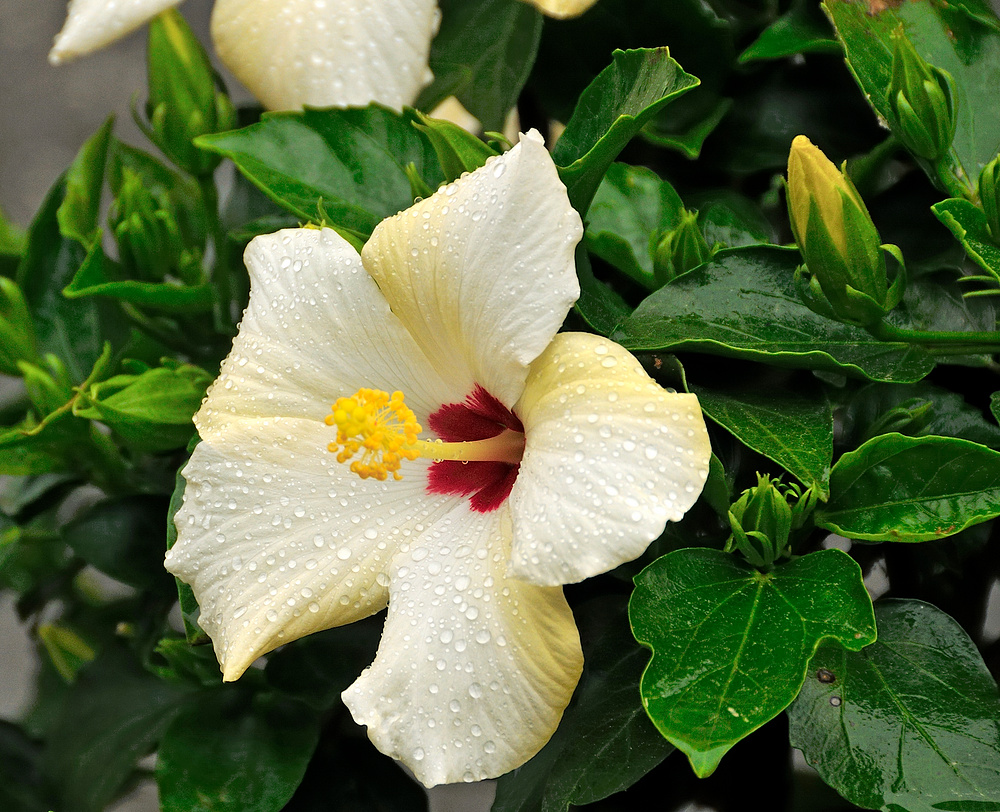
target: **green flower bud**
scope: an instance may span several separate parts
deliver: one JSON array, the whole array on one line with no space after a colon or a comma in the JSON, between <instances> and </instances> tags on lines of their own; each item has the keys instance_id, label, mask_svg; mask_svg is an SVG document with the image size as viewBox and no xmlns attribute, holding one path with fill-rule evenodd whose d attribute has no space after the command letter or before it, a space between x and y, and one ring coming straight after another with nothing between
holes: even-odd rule
<instances>
[{"instance_id":1,"label":"green flower bud","mask_svg":"<svg viewBox=\"0 0 1000 812\"><path fill-rule=\"evenodd\" d=\"M947 154L951 147L956 127L954 104L955 94L954 82L950 74L929 64L916 51L901 26L892 35L894 43L891 80L887 93L891 116L890 125L894 133L911 152L920 157L934 162Z\"/></svg>"},{"instance_id":2,"label":"green flower bud","mask_svg":"<svg viewBox=\"0 0 1000 812\"><path fill-rule=\"evenodd\" d=\"M732 532L730 545L739 549L755 567L768 567L785 552L793 526L793 511L784 494L768 476L758 474L758 485L745 491L730 508L729 519Z\"/></svg>"},{"instance_id":3,"label":"green flower bud","mask_svg":"<svg viewBox=\"0 0 1000 812\"><path fill-rule=\"evenodd\" d=\"M179 166L196 175L207 175L219 164L220 157L200 150L191 142L200 135L228 130L236 127L236 115L231 103L221 86L203 48L181 15L172 8L155 17L149 27L148 63L149 93L146 109L151 128L148 135L164 153Z\"/></svg>"},{"instance_id":4,"label":"green flower bud","mask_svg":"<svg viewBox=\"0 0 1000 812\"><path fill-rule=\"evenodd\" d=\"M32 319L22 292L15 282L5 277L0 276L0 372L9 375L20 375L19 362L34 363L38 359L36 337Z\"/></svg>"},{"instance_id":5,"label":"green flower bud","mask_svg":"<svg viewBox=\"0 0 1000 812\"><path fill-rule=\"evenodd\" d=\"M679 226L664 233L658 238L653 258L654 275L658 283L662 285L710 259L714 252L708 245L697 222L697 213L681 208Z\"/></svg>"},{"instance_id":6,"label":"green flower bud","mask_svg":"<svg viewBox=\"0 0 1000 812\"><path fill-rule=\"evenodd\" d=\"M978 180L977 193L980 201L980 205L986 216L986 222L993 240L1000 245L1000 191L1000 154L983 168Z\"/></svg>"},{"instance_id":7,"label":"green flower bud","mask_svg":"<svg viewBox=\"0 0 1000 812\"><path fill-rule=\"evenodd\" d=\"M109 222L118 244L120 262L133 278L148 281L160 282L169 276L176 276L192 285L201 282L201 248L202 236L193 233L193 228L182 228L181 216L167 192L158 189L150 190L142 176L125 166L122 172L118 193L109 215Z\"/></svg>"},{"instance_id":8,"label":"green flower bud","mask_svg":"<svg viewBox=\"0 0 1000 812\"><path fill-rule=\"evenodd\" d=\"M890 288L879 236L864 203L850 179L804 136L800 135L793 140L788 163L787 197L791 226L810 277L804 293L811 306L818 311L847 322L864 325L875 324L898 303L902 292L902 274L898 275Z\"/></svg>"}]
</instances>

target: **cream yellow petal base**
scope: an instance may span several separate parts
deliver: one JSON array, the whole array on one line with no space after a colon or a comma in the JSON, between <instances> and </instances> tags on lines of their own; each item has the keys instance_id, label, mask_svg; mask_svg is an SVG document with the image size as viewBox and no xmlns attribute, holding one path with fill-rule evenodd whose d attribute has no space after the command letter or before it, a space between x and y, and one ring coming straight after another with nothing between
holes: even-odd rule
<instances>
[{"instance_id":1,"label":"cream yellow petal base","mask_svg":"<svg viewBox=\"0 0 1000 812\"><path fill-rule=\"evenodd\" d=\"M595 4L598 0L523 0L535 6L548 16L561 19L569 18L581 15Z\"/></svg>"},{"instance_id":2,"label":"cream yellow petal base","mask_svg":"<svg viewBox=\"0 0 1000 812\"><path fill-rule=\"evenodd\" d=\"M518 767L534 755L552 735L574 690L582 669L582 653L574 619L560 588L537 587L505 576L508 544L501 538L503 513L473 513L463 500L437 528L446 531L435 538L429 533L405 555L393 559L388 617L375 661L342 696L356 721L368 727L369 736L380 751L403 762L425 786L495 777Z\"/></svg>"},{"instance_id":3,"label":"cream yellow petal base","mask_svg":"<svg viewBox=\"0 0 1000 812\"><path fill-rule=\"evenodd\" d=\"M668 392L650 378L631 354L613 341L589 334L562 332L532 366L525 390L515 410L525 426L526 449L509 502L513 524L512 575L535 583L553 585L580 581L638 557L662 531L667 521L678 521L697 499L706 480L711 449L702 412L694 395Z\"/></svg>"},{"instance_id":4,"label":"cream yellow petal base","mask_svg":"<svg viewBox=\"0 0 1000 812\"><path fill-rule=\"evenodd\" d=\"M167 8L178 5L183 0L70 0L66 22L56 38L48 57L51 64L58 65L101 48L136 29Z\"/></svg>"}]
</instances>

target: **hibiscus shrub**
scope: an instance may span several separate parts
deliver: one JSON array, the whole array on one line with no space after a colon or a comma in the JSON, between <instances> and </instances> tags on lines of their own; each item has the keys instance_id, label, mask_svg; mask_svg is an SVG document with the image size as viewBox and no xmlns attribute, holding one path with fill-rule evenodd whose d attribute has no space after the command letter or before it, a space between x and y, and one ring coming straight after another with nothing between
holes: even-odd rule
<instances>
[{"instance_id":1,"label":"hibiscus shrub","mask_svg":"<svg viewBox=\"0 0 1000 812\"><path fill-rule=\"evenodd\" d=\"M0 580L36 639L40 666L28 715L0 723L0 807L11 812L100 812L143 780L155 779L163 811L426 810L424 786L496 778L494 812L562 812L572 807L740 810L753 801L772 810L1000 810L1000 537L1000 333L996 317L1000 291L1000 22L985 0L706 0L458 0L349 3L318 24L323 4L216 1L215 47L269 108L234 109L206 53L175 9L150 22L148 102L138 115L156 151L118 141L110 121L83 145L27 230L0 221L0 373L6 375L0 441ZM76 2L53 58L64 60L100 45L171 4ZM464 105L462 126L444 118L452 96Z\"/></svg>"}]
</instances>

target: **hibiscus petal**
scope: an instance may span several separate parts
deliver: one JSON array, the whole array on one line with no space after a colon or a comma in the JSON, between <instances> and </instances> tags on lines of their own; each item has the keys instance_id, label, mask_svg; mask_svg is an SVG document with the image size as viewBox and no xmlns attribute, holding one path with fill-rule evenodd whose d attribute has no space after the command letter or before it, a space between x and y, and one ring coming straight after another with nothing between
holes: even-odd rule
<instances>
[{"instance_id":1,"label":"hibiscus petal","mask_svg":"<svg viewBox=\"0 0 1000 812\"><path fill-rule=\"evenodd\" d=\"M351 396L361 387L404 391L408 404L422 422L444 402L462 399L466 394L439 377L389 307L374 281L364 272L357 251L331 229L288 229L253 239L244 255L251 278L251 298L232 349L195 420L202 439L211 439L234 420L271 417L298 417L322 421L338 396Z\"/></svg>"},{"instance_id":2,"label":"hibiscus petal","mask_svg":"<svg viewBox=\"0 0 1000 812\"><path fill-rule=\"evenodd\" d=\"M48 57L51 64L58 65L96 50L133 31L167 8L178 5L183 0L71 0L68 9L66 22L56 38Z\"/></svg>"},{"instance_id":3,"label":"hibiscus petal","mask_svg":"<svg viewBox=\"0 0 1000 812\"><path fill-rule=\"evenodd\" d=\"M695 502L707 478L710 445L703 417L695 395L668 392L653 381L630 353L612 341L588 334L568 333L558 335L543 355L533 364L524 393L515 410L525 426L526 446L520 470L509 500L513 526L512 574L535 583L553 585L580 581L637 557L662 531L667 520L678 521Z\"/></svg>"},{"instance_id":4,"label":"hibiscus petal","mask_svg":"<svg viewBox=\"0 0 1000 812\"><path fill-rule=\"evenodd\" d=\"M523 0L535 6L544 13L549 16L562 19L578 16L582 14L595 4L598 0Z\"/></svg>"},{"instance_id":5,"label":"hibiscus petal","mask_svg":"<svg viewBox=\"0 0 1000 812\"><path fill-rule=\"evenodd\" d=\"M398 316L443 377L459 384L466 394L479 384L509 408L519 398L529 365L548 344L580 293L572 254L583 233L579 215L573 210L551 159L537 133L530 133L510 150L405 211L380 223L361 253L364 263Z\"/></svg>"},{"instance_id":6,"label":"hibiscus petal","mask_svg":"<svg viewBox=\"0 0 1000 812\"><path fill-rule=\"evenodd\" d=\"M187 482L182 506L175 516L179 539L166 556L166 568L192 586L201 610L200 625L211 637L226 680L237 679L256 658L279 646L311 633L358 620L382 609L386 604L389 561L426 527L435 525L438 514L456 501L451 497L430 497L425 494L427 461L412 462L403 481L362 481L325 448L334 430L312 421L275 419L232 422L223 437L199 443L183 472Z\"/></svg>"},{"instance_id":7,"label":"hibiscus petal","mask_svg":"<svg viewBox=\"0 0 1000 812\"><path fill-rule=\"evenodd\" d=\"M523 764L548 741L571 697L582 668L582 653L573 617L560 588L540 587L505 577L506 546L501 535L502 513L476 514L462 503L438 526L446 531L434 546L414 545L410 552L392 561L389 611L376 660L342 696L356 721L368 726L369 737L381 751L405 763L425 786L495 777Z\"/></svg>"},{"instance_id":8,"label":"hibiscus petal","mask_svg":"<svg viewBox=\"0 0 1000 812\"><path fill-rule=\"evenodd\" d=\"M427 66L431 40L437 27L438 15L436 0L216 0L212 17L212 34L219 57L251 92L269 109L297 109L303 106L363 106L374 100L397 110L413 102L432 76Z\"/></svg>"}]
</instances>

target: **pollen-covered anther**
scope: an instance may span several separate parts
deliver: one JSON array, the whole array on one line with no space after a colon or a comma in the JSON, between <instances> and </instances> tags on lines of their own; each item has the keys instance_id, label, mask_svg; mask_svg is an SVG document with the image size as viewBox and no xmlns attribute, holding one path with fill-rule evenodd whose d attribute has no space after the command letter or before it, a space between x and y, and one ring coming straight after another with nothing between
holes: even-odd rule
<instances>
[{"instance_id":1,"label":"pollen-covered anther","mask_svg":"<svg viewBox=\"0 0 1000 812\"><path fill-rule=\"evenodd\" d=\"M405 405L403 393L398 391L390 395L384 391L363 388L350 397L339 398L332 407L332 413L326 416L325 423L338 428L337 439L328 445L328 450L337 454L337 461L344 463L360 453L360 458L351 463L350 470L364 479L373 478L382 481L391 473L396 481L402 478L399 469L403 459L413 460L420 455L415 446L422 427L417 423L414 413Z\"/></svg>"}]
</instances>

